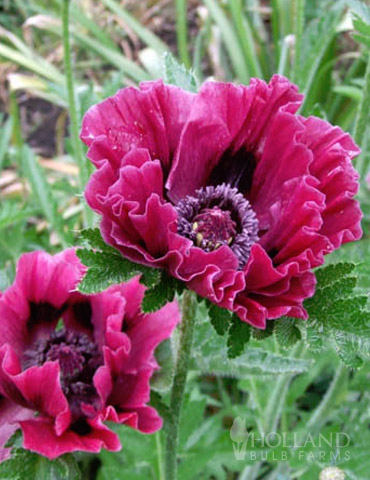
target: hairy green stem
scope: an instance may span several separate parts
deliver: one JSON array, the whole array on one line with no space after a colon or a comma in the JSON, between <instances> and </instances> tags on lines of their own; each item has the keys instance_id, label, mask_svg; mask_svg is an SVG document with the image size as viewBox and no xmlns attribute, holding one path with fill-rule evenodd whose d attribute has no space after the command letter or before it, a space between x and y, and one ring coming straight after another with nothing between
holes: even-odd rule
<instances>
[{"instance_id":1,"label":"hairy green stem","mask_svg":"<svg viewBox=\"0 0 370 480\"><path fill-rule=\"evenodd\" d=\"M370 103L370 56L369 54L367 62L364 85L361 100L359 105L354 128L354 139L357 144L363 149L363 153L358 161L360 163L356 166L360 174L362 175L366 174L369 167L369 161L365 161L365 157L364 152L365 152L366 130L369 119Z\"/></svg>"},{"instance_id":2,"label":"hairy green stem","mask_svg":"<svg viewBox=\"0 0 370 480\"><path fill-rule=\"evenodd\" d=\"M275 433L277 429L279 421L283 411L290 383L293 377L292 375L284 374L280 374L277 379L268 401L267 405L263 414L263 419L262 424L259 428L261 434L267 435L270 433ZM245 468L241 474L240 480L254 480L259 475L262 462L257 462L252 465ZM299 342L292 350L291 355L294 358L302 358L306 352L306 348L303 342Z\"/></svg>"},{"instance_id":3,"label":"hairy green stem","mask_svg":"<svg viewBox=\"0 0 370 480\"><path fill-rule=\"evenodd\" d=\"M182 303L182 319L180 327L180 335L177 360L171 393L170 404L170 409L171 417L169 422L166 427L167 436L165 456L165 476L166 480L176 480L177 476L177 451L179 439L179 425L181 409L183 400L193 338L193 334L196 312L196 297L195 293L189 290L184 291Z\"/></svg>"},{"instance_id":4,"label":"hairy green stem","mask_svg":"<svg viewBox=\"0 0 370 480\"><path fill-rule=\"evenodd\" d=\"M155 435L157 451L158 469L159 480L164 480L165 476L164 475L164 469L162 451L161 432L156 432Z\"/></svg>"},{"instance_id":5,"label":"hairy green stem","mask_svg":"<svg viewBox=\"0 0 370 480\"><path fill-rule=\"evenodd\" d=\"M189 69L191 65L188 49L187 34L187 4L186 0L175 0L176 12L176 24L177 42L177 46L180 59L183 64Z\"/></svg>"},{"instance_id":6,"label":"hairy green stem","mask_svg":"<svg viewBox=\"0 0 370 480\"><path fill-rule=\"evenodd\" d=\"M330 412L334 404L336 403L338 395L343 388L348 372L346 367L341 363L338 367L331 383L326 393L321 402L315 410L306 425L306 429L312 434L318 431L327 420L329 412Z\"/></svg>"},{"instance_id":7,"label":"hairy green stem","mask_svg":"<svg viewBox=\"0 0 370 480\"><path fill-rule=\"evenodd\" d=\"M79 187L83 192L88 179L88 172L86 159L82 148L82 144L79 138L79 133L75 91L71 57L71 52L69 28L69 10L70 0L63 0L62 5L63 45L66 83L68 99L70 123L71 139L74 153L79 170ZM92 212L85 203L84 208L84 220L85 226L92 225Z\"/></svg>"}]
</instances>

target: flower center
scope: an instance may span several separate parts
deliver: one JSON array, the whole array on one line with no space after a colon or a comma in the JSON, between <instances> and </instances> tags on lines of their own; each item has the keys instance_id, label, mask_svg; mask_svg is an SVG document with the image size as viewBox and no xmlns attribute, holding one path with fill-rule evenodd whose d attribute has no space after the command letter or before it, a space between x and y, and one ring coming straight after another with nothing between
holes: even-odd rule
<instances>
[{"instance_id":1,"label":"flower center","mask_svg":"<svg viewBox=\"0 0 370 480\"><path fill-rule=\"evenodd\" d=\"M102 355L97 345L92 341L88 335L70 330L62 329L52 333L48 339L39 340L32 348L25 352L24 363L25 368L35 365L41 366L48 361L58 361L60 369L60 380L62 389L68 400L74 420L82 415L81 404L84 403L97 406L99 401L98 395L93 384L93 377L97 369L103 362Z\"/></svg>"},{"instance_id":2,"label":"flower center","mask_svg":"<svg viewBox=\"0 0 370 480\"><path fill-rule=\"evenodd\" d=\"M236 223L232 220L230 212L221 210L217 205L212 208L206 208L193 218L192 228L196 235L196 244L210 250L214 250L223 244L230 244L236 235Z\"/></svg>"},{"instance_id":3,"label":"flower center","mask_svg":"<svg viewBox=\"0 0 370 480\"><path fill-rule=\"evenodd\" d=\"M237 189L225 184L214 186L207 186L196 191L194 196L186 196L176 206L178 214L178 233L192 240L195 245L208 252L215 250L223 245L229 246L237 257L239 261L239 269L243 268L249 258L251 246L258 240L258 220L248 201Z\"/></svg>"}]
</instances>

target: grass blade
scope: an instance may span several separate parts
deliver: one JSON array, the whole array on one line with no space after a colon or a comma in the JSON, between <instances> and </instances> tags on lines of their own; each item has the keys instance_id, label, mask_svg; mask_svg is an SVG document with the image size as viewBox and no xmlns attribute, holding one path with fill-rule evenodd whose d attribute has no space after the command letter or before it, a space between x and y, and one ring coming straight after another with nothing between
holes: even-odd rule
<instances>
[{"instance_id":1,"label":"grass blade","mask_svg":"<svg viewBox=\"0 0 370 480\"><path fill-rule=\"evenodd\" d=\"M250 73L247 68L242 50L237 36L227 17L218 3L214 0L203 0L214 20L220 28L223 37L224 43L229 55L234 71L240 82L247 84L250 78Z\"/></svg>"},{"instance_id":2,"label":"grass blade","mask_svg":"<svg viewBox=\"0 0 370 480\"><path fill-rule=\"evenodd\" d=\"M57 211L57 204L53 197L50 186L47 181L43 171L37 162L34 154L30 148L26 145L24 145L21 150L21 154L24 172L31 185L33 193L37 199L40 206L45 216L49 223L58 235L60 242L65 249L69 243L67 234L63 229L61 218Z\"/></svg>"},{"instance_id":3,"label":"grass blade","mask_svg":"<svg viewBox=\"0 0 370 480\"><path fill-rule=\"evenodd\" d=\"M252 77L262 77L262 72L254 46L253 36L251 30L248 20L242 9L242 5L241 0L229 0L229 4L233 21L244 55L245 62Z\"/></svg>"},{"instance_id":4,"label":"grass blade","mask_svg":"<svg viewBox=\"0 0 370 480\"><path fill-rule=\"evenodd\" d=\"M72 33L78 42L82 45L92 50L97 54L108 61L117 68L122 71L128 76L137 82L145 81L150 79L150 75L133 62L124 57L123 55L108 48L102 45L99 41L92 38L75 30Z\"/></svg>"},{"instance_id":5,"label":"grass blade","mask_svg":"<svg viewBox=\"0 0 370 480\"><path fill-rule=\"evenodd\" d=\"M7 150L10 143L12 132L12 119L10 116L8 119L2 127L0 131L0 172L1 172L5 158L5 155Z\"/></svg>"},{"instance_id":6,"label":"grass blade","mask_svg":"<svg viewBox=\"0 0 370 480\"><path fill-rule=\"evenodd\" d=\"M366 131L369 119L370 105L370 55L368 55L367 65L366 69L364 85L361 98L356 117L354 131L354 139L358 146L359 145L364 153L359 157L360 161L356 168L359 170L360 175L365 175L369 168L369 157L366 158L365 152L366 150Z\"/></svg>"},{"instance_id":7,"label":"grass blade","mask_svg":"<svg viewBox=\"0 0 370 480\"><path fill-rule=\"evenodd\" d=\"M303 63L299 68L300 74L297 82L305 95L304 101L299 112L303 114L308 103L311 89L322 61L331 43L336 35L336 28L342 16L342 8L338 8L327 12L325 16L320 19L319 23L311 28L306 30L306 34L303 42L310 46L310 50L306 53L303 48L301 52Z\"/></svg>"},{"instance_id":8,"label":"grass blade","mask_svg":"<svg viewBox=\"0 0 370 480\"><path fill-rule=\"evenodd\" d=\"M188 50L187 29L187 4L186 0L175 0L176 14L176 26L177 44L178 52L180 60L186 67L186 68L190 68L191 64Z\"/></svg>"},{"instance_id":9,"label":"grass blade","mask_svg":"<svg viewBox=\"0 0 370 480\"><path fill-rule=\"evenodd\" d=\"M61 85L65 84L64 83L64 78L62 74L51 64L47 61L41 57L34 55L33 58L29 58L20 52L0 42L0 55L8 60L17 64L41 76Z\"/></svg>"},{"instance_id":10,"label":"grass blade","mask_svg":"<svg viewBox=\"0 0 370 480\"><path fill-rule=\"evenodd\" d=\"M137 35L141 40L156 51L161 54L169 50L168 46L156 35L146 28L124 9L117 2L113 0L101 0L102 3L110 10L123 20Z\"/></svg>"}]
</instances>

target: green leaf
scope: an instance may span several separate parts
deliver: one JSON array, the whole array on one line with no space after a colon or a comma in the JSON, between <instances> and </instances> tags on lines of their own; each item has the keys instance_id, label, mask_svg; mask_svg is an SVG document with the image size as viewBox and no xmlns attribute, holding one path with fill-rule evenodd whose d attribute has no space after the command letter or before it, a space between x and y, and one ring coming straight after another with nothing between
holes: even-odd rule
<instances>
[{"instance_id":1,"label":"green leaf","mask_svg":"<svg viewBox=\"0 0 370 480\"><path fill-rule=\"evenodd\" d=\"M197 82L195 76L193 72L186 69L184 65L179 64L172 54L166 52L163 57L164 63L164 78L166 83L172 84L177 86L185 90L192 92L197 92Z\"/></svg>"},{"instance_id":2,"label":"green leaf","mask_svg":"<svg viewBox=\"0 0 370 480\"><path fill-rule=\"evenodd\" d=\"M57 233L60 240L65 248L69 242L69 236L63 229L62 217L58 214L56 201L53 196L51 188L42 169L39 165L34 154L30 148L26 145L22 147L21 153L23 164L23 168L32 188L33 193L37 199L47 220Z\"/></svg>"},{"instance_id":3,"label":"green leaf","mask_svg":"<svg viewBox=\"0 0 370 480\"><path fill-rule=\"evenodd\" d=\"M252 338L258 341L262 341L268 338L273 334L276 322L277 321L268 321L265 329L260 329L253 327L251 327L251 334Z\"/></svg>"},{"instance_id":4,"label":"green leaf","mask_svg":"<svg viewBox=\"0 0 370 480\"><path fill-rule=\"evenodd\" d=\"M174 359L174 350L171 338L164 340L156 349L155 354L156 360L160 368L156 370L150 380L151 388L156 391L161 392L167 391L171 387L174 373L175 362Z\"/></svg>"},{"instance_id":5,"label":"green leaf","mask_svg":"<svg viewBox=\"0 0 370 480\"><path fill-rule=\"evenodd\" d=\"M149 29L147 28L125 9L120 6L116 1L112 0L102 0L102 3L116 15L122 19L125 25L128 25L137 35L142 41L155 50L159 53L162 53L168 49L167 45L156 35Z\"/></svg>"},{"instance_id":6,"label":"green leaf","mask_svg":"<svg viewBox=\"0 0 370 480\"><path fill-rule=\"evenodd\" d=\"M117 251L112 247L107 244L103 239L100 232L99 228L88 228L84 229L80 232L80 236L83 241L92 248L107 252L109 252L117 254Z\"/></svg>"},{"instance_id":7,"label":"green leaf","mask_svg":"<svg viewBox=\"0 0 370 480\"><path fill-rule=\"evenodd\" d=\"M285 318L278 319L275 323L275 327L274 331L276 338L281 346L284 348L289 348L293 346L297 342L301 339L301 334L299 329L297 326L297 322L295 319Z\"/></svg>"},{"instance_id":8,"label":"green leaf","mask_svg":"<svg viewBox=\"0 0 370 480\"><path fill-rule=\"evenodd\" d=\"M353 17L353 25L356 32L352 34L352 37L358 42L364 45L365 47L370 48L370 7L366 4L361 1L357 0L348 0L348 4L351 10Z\"/></svg>"},{"instance_id":9,"label":"green leaf","mask_svg":"<svg viewBox=\"0 0 370 480\"><path fill-rule=\"evenodd\" d=\"M21 480L25 479L36 480L81 480L81 473L75 460L72 454L62 456L55 460L51 461L45 457L21 448L16 447L12 449L11 458L0 464L0 479L17 479Z\"/></svg>"},{"instance_id":10,"label":"green leaf","mask_svg":"<svg viewBox=\"0 0 370 480\"><path fill-rule=\"evenodd\" d=\"M362 359L370 358L370 312L367 306L367 296L357 292L357 286L360 266L350 262L339 262L319 269L316 274L317 280L316 295L304 303L309 315L309 321L300 323L305 339L313 352L318 352L328 345L328 341L332 344L340 359L349 367L356 368L362 365Z\"/></svg>"},{"instance_id":11,"label":"green leaf","mask_svg":"<svg viewBox=\"0 0 370 480\"><path fill-rule=\"evenodd\" d=\"M9 117L3 126L1 127L0 132L0 170L1 172L3 166L5 157L11 140L11 135L13 126L12 117Z\"/></svg>"},{"instance_id":12,"label":"green leaf","mask_svg":"<svg viewBox=\"0 0 370 480\"><path fill-rule=\"evenodd\" d=\"M274 354L261 348L256 348L252 341L246 352L242 353L244 346L248 336L248 329L251 330L250 326L239 319L235 317L232 319L231 330L232 341L231 350L236 350L237 355L241 354L239 357L231 359L228 352L229 342L226 346L225 338L217 334L209 325L208 308L205 301L198 305L193 343L192 356L190 366L191 369L207 374L212 374L230 377L242 378L246 375L255 374L300 373L307 370L310 366L310 361L293 358L286 356ZM237 338L232 337L241 331L242 342Z\"/></svg>"},{"instance_id":13,"label":"green leaf","mask_svg":"<svg viewBox=\"0 0 370 480\"><path fill-rule=\"evenodd\" d=\"M306 96L301 108L301 112L305 112L306 107L310 104L310 97L311 89L313 89L317 74L327 51L332 41L336 35L336 30L343 13L343 9L339 2L333 8L329 9L317 20L311 22L305 29L302 40L300 65L298 66L297 73L298 75L296 80L300 88Z\"/></svg>"},{"instance_id":14,"label":"green leaf","mask_svg":"<svg viewBox=\"0 0 370 480\"><path fill-rule=\"evenodd\" d=\"M127 281L136 275L141 274L141 282L148 286L153 286L159 281L160 275L159 271L133 263L118 254L79 248L76 253L83 264L88 267L87 272L78 286L78 290L83 293L88 294L96 293L104 290L113 285Z\"/></svg>"},{"instance_id":15,"label":"green leaf","mask_svg":"<svg viewBox=\"0 0 370 480\"><path fill-rule=\"evenodd\" d=\"M234 314L231 319L231 325L228 334L227 344L228 348L228 358L234 358L238 356L244 351L245 345L249 342L251 334L251 329L250 325L242 321Z\"/></svg>"},{"instance_id":16,"label":"green leaf","mask_svg":"<svg viewBox=\"0 0 370 480\"><path fill-rule=\"evenodd\" d=\"M217 334L221 336L227 334L228 358L234 358L242 353L251 336L252 327L248 324L242 321L234 314L226 309L217 306L208 301L206 303L208 311L208 317Z\"/></svg>"},{"instance_id":17,"label":"green leaf","mask_svg":"<svg viewBox=\"0 0 370 480\"><path fill-rule=\"evenodd\" d=\"M224 351L218 352L207 358L202 356L196 351L193 354L192 367L197 369L204 373L243 379L248 375L259 375L263 374L268 375L283 374L296 374L304 372L310 368L311 362L310 360L291 358L287 356L276 354L257 348L249 348L245 353L233 359L228 358Z\"/></svg>"},{"instance_id":18,"label":"green leaf","mask_svg":"<svg viewBox=\"0 0 370 480\"><path fill-rule=\"evenodd\" d=\"M221 308L210 302L207 302L209 318L216 332L221 336L225 334L228 330L231 324L231 313L227 309Z\"/></svg>"},{"instance_id":19,"label":"green leaf","mask_svg":"<svg viewBox=\"0 0 370 480\"><path fill-rule=\"evenodd\" d=\"M87 272L78 286L78 290L83 293L88 294L96 293L106 289L110 286L124 282L137 275L141 274L140 281L149 288L153 287L161 280L161 272L157 269L151 268L138 264L132 262L126 259L117 251L105 243L101 236L99 229L85 229L81 233L82 239L90 245L94 250L87 248L80 248L76 250L77 255L83 264L88 267Z\"/></svg>"},{"instance_id":20,"label":"green leaf","mask_svg":"<svg viewBox=\"0 0 370 480\"><path fill-rule=\"evenodd\" d=\"M181 293L184 287L184 284L178 280L170 276L163 270L160 275L160 280L153 287L146 290L142 304L142 308L143 312L148 313L155 311L161 308L168 302L173 300L176 293Z\"/></svg>"}]
</instances>

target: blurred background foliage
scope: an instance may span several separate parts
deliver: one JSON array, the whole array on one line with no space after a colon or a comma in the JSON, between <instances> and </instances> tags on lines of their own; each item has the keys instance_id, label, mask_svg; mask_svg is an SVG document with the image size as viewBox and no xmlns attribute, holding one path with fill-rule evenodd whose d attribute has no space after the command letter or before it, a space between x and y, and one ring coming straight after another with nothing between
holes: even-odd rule
<instances>
[{"instance_id":1,"label":"blurred background foliage","mask_svg":"<svg viewBox=\"0 0 370 480\"><path fill-rule=\"evenodd\" d=\"M333 0L71 0L71 41L78 123L88 107L114 93L119 88L162 76L163 52L170 51L178 61L194 71L199 83L208 78L246 83L255 76L268 80L274 72L283 74L297 84L306 96L300 114L320 116L354 134L363 151L356 164L361 175L360 199L364 213L364 240L346 248L330 259L366 260L361 272L361 285L368 295L370 282L366 259L369 265L368 226L370 219L370 192L365 180L369 169L370 151L366 126L359 123L359 112L368 112L370 105L370 8L366 2ZM316 479L324 466L335 464L342 468L350 479L368 479L370 470L369 441L370 410L368 344L359 370L344 368L330 348L317 355L300 342L294 343L291 332L278 343L276 334L260 341L253 339L251 345L256 351L240 361L234 371L216 369L214 364L201 362L211 351L194 357L182 425L180 479ZM80 229L96 221L86 216L81 184L82 174L77 160L79 153L70 138L69 103L66 87L62 37L61 0L0 0L0 292L13 280L16 260L22 252L41 248L53 252L77 243ZM290 450L288 462L282 462L281 447L267 448L267 457L259 461L235 459L230 434L233 418L244 417L248 431L311 432L315 437L321 432L345 432L351 437L350 458L345 459L342 450L330 452L323 458L308 445L306 455L300 457ZM164 433L144 436L124 428L122 432L123 454L102 453L99 457L81 456L80 461L86 468L86 478L110 479L163 478L162 456ZM213 339L208 328L196 345L217 345L218 338ZM165 397L169 374L166 369L159 388ZM199 331L207 314L200 308Z\"/></svg>"}]
</instances>

